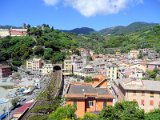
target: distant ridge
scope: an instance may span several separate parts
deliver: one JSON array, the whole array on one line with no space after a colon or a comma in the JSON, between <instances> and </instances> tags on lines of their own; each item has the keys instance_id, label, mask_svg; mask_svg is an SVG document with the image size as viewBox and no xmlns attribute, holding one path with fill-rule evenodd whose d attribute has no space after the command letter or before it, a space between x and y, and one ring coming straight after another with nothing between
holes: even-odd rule
<instances>
[{"instance_id":1,"label":"distant ridge","mask_svg":"<svg viewBox=\"0 0 160 120\"><path fill-rule=\"evenodd\" d=\"M95 32L95 30L91 28L85 27L81 27L83 28L77 28L70 30L61 30L59 31L65 32L79 34L89 34L93 32Z\"/></svg>"},{"instance_id":2,"label":"distant ridge","mask_svg":"<svg viewBox=\"0 0 160 120\"><path fill-rule=\"evenodd\" d=\"M99 31L100 34L105 34L103 35L111 34L115 35L122 34L126 34L139 31L142 30L146 30L152 28L154 26L158 25L158 23L153 23L139 22L135 22L133 23L132 23L127 26L117 26L109 28L106 28Z\"/></svg>"},{"instance_id":3,"label":"distant ridge","mask_svg":"<svg viewBox=\"0 0 160 120\"><path fill-rule=\"evenodd\" d=\"M0 25L0 29L8 29L13 28L13 29L17 28L21 28L23 27L18 27L10 25Z\"/></svg>"}]
</instances>

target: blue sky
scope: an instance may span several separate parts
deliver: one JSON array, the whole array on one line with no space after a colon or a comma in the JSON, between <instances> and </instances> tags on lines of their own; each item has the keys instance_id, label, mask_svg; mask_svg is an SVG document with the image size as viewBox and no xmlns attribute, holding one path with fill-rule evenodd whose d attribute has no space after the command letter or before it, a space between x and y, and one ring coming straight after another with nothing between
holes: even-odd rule
<instances>
[{"instance_id":1,"label":"blue sky","mask_svg":"<svg viewBox=\"0 0 160 120\"><path fill-rule=\"evenodd\" d=\"M103 28L115 26L120 25L127 25L133 22L138 21L160 23L160 0L0 0L0 25L11 25L20 26L24 23L30 24L34 26L39 25L44 23L53 26L57 29L71 29L79 27L90 27L99 30Z\"/></svg>"}]
</instances>

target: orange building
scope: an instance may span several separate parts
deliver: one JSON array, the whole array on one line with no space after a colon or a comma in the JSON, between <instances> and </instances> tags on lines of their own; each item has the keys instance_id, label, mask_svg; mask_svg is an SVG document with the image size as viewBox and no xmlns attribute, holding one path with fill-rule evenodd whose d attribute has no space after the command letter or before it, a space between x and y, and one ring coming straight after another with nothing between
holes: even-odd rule
<instances>
[{"instance_id":1,"label":"orange building","mask_svg":"<svg viewBox=\"0 0 160 120\"><path fill-rule=\"evenodd\" d=\"M68 104L70 104L76 106L76 113L77 117L83 117L86 112L98 113L99 112L105 107L109 105L112 105L113 101L113 97L109 90L108 91L107 86L103 87L105 86L103 85L107 85L107 81L106 79L102 80L100 78L98 83L98 78L95 79L93 79L93 84L89 83L74 83L70 84L69 88L68 89L67 94L65 96L67 105Z\"/></svg>"}]
</instances>

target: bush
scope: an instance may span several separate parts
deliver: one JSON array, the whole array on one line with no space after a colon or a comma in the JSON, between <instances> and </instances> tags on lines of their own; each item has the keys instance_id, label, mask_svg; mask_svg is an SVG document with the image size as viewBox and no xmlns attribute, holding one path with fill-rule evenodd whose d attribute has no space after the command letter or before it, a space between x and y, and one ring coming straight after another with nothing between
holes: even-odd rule
<instances>
[{"instance_id":1,"label":"bush","mask_svg":"<svg viewBox=\"0 0 160 120\"><path fill-rule=\"evenodd\" d=\"M92 77L89 77L87 76L84 81L87 82L92 82L93 81Z\"/></svg>"},{"instance_id":2,"label":"bush","mask_svg":"<svg viewBox=\"0 0 160 120\"><path fill-rule=\"evenodd\" d=\"M14 100L13 98L11 102L14 108L15 107L16 107L19 101L19 99L18 98L14 98Z\"/></svg>"}]
</instances>

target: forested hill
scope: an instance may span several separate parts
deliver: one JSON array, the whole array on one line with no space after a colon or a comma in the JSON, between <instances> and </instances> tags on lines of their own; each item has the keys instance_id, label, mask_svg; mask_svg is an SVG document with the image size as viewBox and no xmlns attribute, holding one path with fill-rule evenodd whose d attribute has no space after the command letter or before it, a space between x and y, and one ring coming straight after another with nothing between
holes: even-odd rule
<instances>
[{"instance_id":1,"label":"forested hill","mask_svg":"<svg viewBox=\"0 0 160 120\"><path fill-rule=\"evenodd\" d=\"M99 31L100 34L107 35L109 34L114 35L127 34L140 31L142 30L146 30L150 29L155 26L159 24L155 23L151 23L141 22L135 22L133 23L132 23L127 26L117 26L109 28L106 28Z\"/></svg>"},{"instance_id":2,"label":"forested hill","mask_svg":"<svg viewBox=\"0 0 160 120\"><path fill-rule=\"evenodd\" d=\"M75 40L76 38L76 36L71 34L65 33L59 31L49 27L48 25L44 25L36 27L30 27L30 25L27 26L28 30L28 34L27 36L11 37L9 36L4 38L0 38L0 62L2 62L7 61L12 59L12 62L13 64L18 66L22 64L26 61L25 60L30 58L36 55L37 56L41 57L46 60L50 60L54 63L62 61L69 53L68 52L69 49L74 51L78 46L77 40Z\"/></svg>"},{"instance_id":3,"label":"forested hill","mask_svg":"<svg viewBox=\"0 0 160 120\"><path fill-rule=\"evenodd\" d=\"M18 27L10 25L0 25L0 29L5 29L16 28L20 28L22 27Z\"/></svg>"},{"instance_id":4,"label":"forested hill","mask_svg":"<svg viewBox=\"0 0 160 120\"><path fill-rule=\"evenodd\" d=\"M60 31L70 33L81 34L85 34L83 35L89 34L95 32L95 30L91 28L85 27L81 27L83 28L76 28L72 30L62 30Z\"/></svg>"},{"instance_id":5,"label":"forested hill","mask_svg":"<svg viewBox=\"0 0 160 120\"><path fill-rule=\"evenodd\" d=\"M148 29L144 29L133 32L126 34L114 35L105 35L94 33L85 35L83 34L79 35L70 33L66 33L56 30L48 25L43 24L43 25L36 27L32 27L29 25L27 25L28 30L28 34L27 36L17 37L10 37L0 38L0 62L2 62L12 60L12 63L16 65L22 65L25 60L30 58L36 55L37 56L41 57L46 60L50 60L54 63L62 61L70 54L69 51L76 51L76 48L82 47L93 50L97 53L115 53L111 50L115 49L119 49L123 52L125 53L132 49L154 48L156 50L160 53L160 25L153 26L152 28Z\"/></svg>"}]
</instances>

